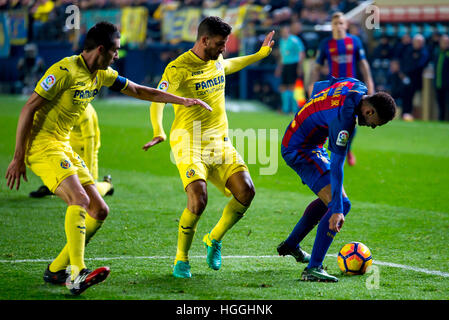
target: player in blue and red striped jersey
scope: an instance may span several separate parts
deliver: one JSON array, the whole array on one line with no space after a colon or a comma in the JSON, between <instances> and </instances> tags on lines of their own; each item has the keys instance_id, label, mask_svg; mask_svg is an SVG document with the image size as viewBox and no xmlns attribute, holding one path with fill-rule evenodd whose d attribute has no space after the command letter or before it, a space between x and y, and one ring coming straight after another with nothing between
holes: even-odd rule
<instances>
[{"instance_id":1,"label":"player in blue and red striped jersey","mask_svg":"<svg viewBox=\"0 0 449 320\"><path fill-rule=\"evenodd\" d=\"M292 255L299 262L309 262L302 275L302 279L306 281L322 281L337 282L337 278L328 274L322 267L322 263L336 233L340 231L345 219L345 215L350 211L351 204L343 188L343 167L347 151L349 140L354 131L357 121L360 126L368 126L372 128L383 125L393 119L396 111L396 105L394 99L386 93L380 92L369 96L365 84L353 78L332 78L328 80L315 83L311 98L295 116L288 126L283 138L281 149L282 155L287 164L299 175L302 180L318 197L306 209L303 216L299 221L287 239L280 244L277 249L280 255ZM314 227L320 220L311 256L302 250L299 244L302 240ZM323 146L329 137L328 148L331 152L330 159L326 150Z\"/></svg>"},{"instance_id":2,"label":"player in blue and red striped jersey","mask_svg":"<svg viewBox=\"0 0 449 320\"><path fill-rule=\"evenodd\" d=\"M362 74L363 79L367 86L368 94L374 94L374 84L368 62L365 56L365 52L360 39L354 35L347 34L348 24L342 12L337 12L332 15L331 21L332 35L322 40L319 47L316 60L316 64L312 71L309 89L309 97L311 93L313 84L319 80L320 70L324 65L326 60L329 68L329 77L332 76L336 78L345 77L349 77L358 78L356 74L357 64ZM349 142L348 155L348 164L352 166L356 164L356 159L351 150L352 137Z\"/></svg>"}]
</instances>

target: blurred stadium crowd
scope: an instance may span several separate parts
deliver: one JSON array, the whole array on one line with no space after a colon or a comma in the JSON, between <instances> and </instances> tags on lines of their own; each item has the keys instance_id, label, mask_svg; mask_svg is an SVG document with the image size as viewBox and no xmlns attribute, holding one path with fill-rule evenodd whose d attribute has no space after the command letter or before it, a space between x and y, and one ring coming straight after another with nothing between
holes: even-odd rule
<instances>
[{"instance_id":1,"label":"blurred stadium crowd","mask_svg":"<svg viewBox=\"0 0 449 320\"><path fill-rule=\"evenodd\" d=\"M64 56L81 53L83 40L88 29L98 21L107 20L120 26L122 33L121 60L114 67L122 74L147 85L156 86L166 64L180 53L190 47L195 40L195 30L199 20L205 15L220 15L233 25L234 31L228 43L226 56L249 54L257 51L266 32L286 24L291 24L291 32L301 39L305 47L307 60L312 61L321 40L330 34L329 30L321 29L315 26L329 23L331 15L337 11L348 12L362 4L364 0L188 0L181 1L157 0L0 0L0 33L8 33L2 25L9 26L9 48L0 48L0 92L16 92L28 93L42 74L51 64ZM449 103L449 94L444 93L449 90L449 52L448 23L382 23L380 29L366 30L358 20L350 21L348 32L360 37L365 48L377 89L389 91L405 109L412 106L415 93L421 91L423 74L427 72L434 81L437 100ZM233 97L247 99L259 99L275 109L279 108L279 81L272 75L280 58L276 49L273 55L241 74L231 75L227 81L227 94ZM81 15L79 27L71 28L67 26L68 17L72 12L73 4L79 8ZM441 110L437 118L442 120L448 117ZM322 77L327 77L324 69ZM13 82L14 86L6 85Z\"/></svg>"}]
</instances>

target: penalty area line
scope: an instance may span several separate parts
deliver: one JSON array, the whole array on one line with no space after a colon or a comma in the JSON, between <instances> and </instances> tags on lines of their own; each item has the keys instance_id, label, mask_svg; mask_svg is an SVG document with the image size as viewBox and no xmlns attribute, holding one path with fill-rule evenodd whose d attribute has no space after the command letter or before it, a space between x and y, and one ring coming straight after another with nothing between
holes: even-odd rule
<instances>
[{"instance_id":1,"label":"penalty area line","mask_svg":"<svg viewBox=\"0 0 449 320\"><path fill-rule=\"evenodd\" d=\"M376 265L389 267L412 271L416 272L421 273L449 278L449 273L435 270L431 270L423 268L416 267L400 264L374 260L372 264ZM117 257L106 257L86 258L85 261L100 261L123 260L151 260L174 259L174 256L119 256ZM244 255L231 255L227 256L223 256L222 259L262 259L281 258L277 255L262 255L258 256ZM53 259L19 259L17 260L0 260L0 263L8 263L12 264L19 263L35 263L44 262L48 263L53 261ZM205 254L200 256L190 256L189 259L202 259L206 258ZM328 254L327 257L337 257L337 254Z\"/></svg>"}]
</instances>

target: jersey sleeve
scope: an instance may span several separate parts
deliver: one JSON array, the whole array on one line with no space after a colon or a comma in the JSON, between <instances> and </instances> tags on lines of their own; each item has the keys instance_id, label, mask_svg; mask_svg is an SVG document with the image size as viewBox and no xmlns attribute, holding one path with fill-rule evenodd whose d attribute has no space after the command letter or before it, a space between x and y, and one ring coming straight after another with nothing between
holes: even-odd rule
<instances>
[{"instance_id":1,"label":"jersey sleeve","mask_svg":"<svg viewBox=\"0 0 449 320\"><path fill-rule=\"evenodd\" d=\"M353 36L354 41L356 49L355 47L355 49L356 61L365 60L366 58L365 50L364 49L361 41L359 37Z\"/></svg>"},{"instance_id":2,"label":"jersey sleeve","mask_svg":"<svg viewBox=\"0 0 449 320\"><path fill-rule=\"evenodd\" d=\"M344 172L343 168L345 160L345 154L337 154L339 153L331 153L330 176L332 197L330 198L332 199L328 206L332 214L337 213L343 213L343 182Z\"/></svg>"},{"instance_id":3,"label":"jersey sleeve","mask_svg":"<svg viewBox=\"0 0 449 320\"><path fill-rule=\"evenodd\" d=\"M110 67L107 68L107 69L101 72L101 81L102 86L111 87L114 83L118 76L118 72Z\"/></svg>"},{"instance_id":4,"label":"jersey sleeve","mask_svg":"<svg viewBox=\"0 0 449 320\"><path fill-rule=\"evenodd\" d=\"M340 154L345 155L348 147L348 143L356 125L355 120L354 112L363 96L367 94L367 88L361 81L357 81L352 88L345 90L346 98L336 117L330 122L329 129L329 143L328 147L330 151Z\"/></svg>"},{"instance_id":5,"label":"jersey sleeve","mask_svg":"<svg viewBox=\"0 0 449 320\"><path fill-rule=\"evenodd\" d=\"M343 213L343 199L342 195L343 179L343 168L351 136L354 132L355 125L354 110L360 100L356 101L353 98L350 94L346 99L337 116L329 125L329 141L328 148L331 152L330 176L331 184L332 200L329 204L329 208L332 213Z\"/></svg>"},{"instance_id":6,"label":"jersey sleeve","mask_svg":"<svg viewBox=\"0 0 449 320\"><path fill-rule=\"evenodd\" d=\"M185 72L180 68L174 65L168 65L165 70L159 83L157 89L160 90L175 94L183 80L185 76ZM150 118L153 129L153 137L162 137L165 141L166 135L163 128L163 111L165 104L163 103L152 102L150 105Z\"/></svg>"},{"instance_id":7,"label":"jersey sleeve","mask_svg":"<svg viewBox=\"0 0 449 320\"><path fill-rule=\"evenodd\" d=\"M353 113L355 108L360 100L359 101L355 101L348 96L345 100L344 104L339 111L337 116L332 120L329 126L329 142L328 149L333 153L337 153L342 155L346 154L348 148L348 144L350 137L353 133L355 126L355 119Z\"/></svg>"},{"instance_id":8,"label":"jersey sleeve","mask_svg":"<svg viewBox=\"0 0 449 320\"><path fill-rule=\"evenodd\" d=\"M168 92L174 94L175 94L184 78L185 78L185 74L184 69L175 65L168 65L165 70L158 85L157 89Z\"/></svg>"},{"instance_id":9,"label":"jersey sleeve","mask_svg":"<svg viewBox=\"0 0 449 320\"><path fill-rule=\"evenodd\" d=\"M59 62L51 66L37 84L34 90L38 95L48 100L52 100L62 91L66 90L71 87L72 82L72 78L69 69L65 66Z\"/></svg>"}]
</instances>

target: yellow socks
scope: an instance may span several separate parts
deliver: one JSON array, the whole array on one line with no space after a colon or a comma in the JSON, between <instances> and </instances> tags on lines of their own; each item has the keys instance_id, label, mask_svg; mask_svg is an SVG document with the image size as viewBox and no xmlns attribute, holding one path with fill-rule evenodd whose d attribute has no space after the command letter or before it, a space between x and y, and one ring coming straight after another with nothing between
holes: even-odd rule
<instances>
[{"instance_id":1,"label":"yellow socks","mask_svg":"<svg viewBox=\"0 0 449 320\"><path fill-rule=\"evenodd\" d=\"M90 240L95 234L100 227L101 229L102 223L103 225L104 220L97 220L93 218L88 214L87 213L85 221L86 225L86 245L88 244Z\"/></svg>"},{"instance_id":2,"label":"yellow socks","mask_svg":"<svg viewBox=\"0 0 449 320\"><path fill-rule=\"evenodd\" d=\"M112 184L108 182L104 181L100 182L96 182L95 185L101 196L104 197L107 192L112 189Z\"/></svg>"},{"instance_id":3,"label":"yellow socks","mask_svg":"<svg viewBox=\"0 0 449 320\"><path fill-rule=\"evenodd\" d=\"M86 233L86 225L85 220L87 212L83 207L76 205L72 205L67 208L65 220L65 229L67 240L68 252L70 258L72 281L76 276L82 269L86 267L84 263L84 253Z\"/></svg>"},{"instance_id":4,"label":"yellow socks","mask_svg":"<svg viewBox=\"0 0 449 320\"><path fill-rule=\"evenodd\" d=\"M221 241L227 231L244 216L244 214L248 208L242 204L237 200L233 197L228 203L224 209L222 216L215 227L211 230L210 235L210 239L213 239L217 241Z\"/></svg>"},{"instance_id":5,"label":"yellow socks","mask_svg":"<svg viewBox=\"0 0 449 320\"><path fill-rule=\"evenodd\" d=\"M197 224L200 218L200 216L193 213L188 209L186 208L183 212L179 221L178 238L178 242L175 263L179 260L184 261L188 261L188 252L191 246L192 241L195 234Z\"/></svg>"},{"instance_id":6,"label":"yellow socks","mask_svg":"<svg viewBox=\"0 0 449 320\"><path fill-rule=\"evenodd\" d=\"M49 268L51 272L56 272L67 268L70 263L69 247L68 243L67 243L55 260L51 263ZM93 218L88 214L84 211L85 220L84 221L85 229L82 231L85 231L85 246L94 235L96 232L102 225L104 221L102 220L97 220ZM69 211L69 208L74 207L81 208L81 210L85 210L81 207L77 206L69 206L68 211ZM67 225L67 213L66 215L66 227ZM71 211L75 209L70 209ZM82 230L81 228L77 230ZM83 251L84 253L84 246Z\"/></svg>"}]
</instances>

